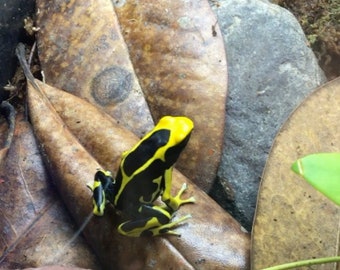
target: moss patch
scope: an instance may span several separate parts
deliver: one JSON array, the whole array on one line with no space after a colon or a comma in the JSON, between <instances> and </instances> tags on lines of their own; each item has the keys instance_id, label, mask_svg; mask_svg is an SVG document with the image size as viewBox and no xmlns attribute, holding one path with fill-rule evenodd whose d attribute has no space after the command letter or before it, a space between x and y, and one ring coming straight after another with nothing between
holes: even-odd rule
<instances>
[{"instance_id":1,"label":"moss patch","mask_svg":"<svg viewBox=\"0 0 340 270\"><path fill-rule=\"evenodd\" d=\"M340 0L312 0L308 1L280 0L276 0L275 3L291 11L298 19L305 33L311 47L318 58L320 66L325 72L326 76L330 79L340 76L339 61L340 63Z\"/></svg>"}]
</instances>

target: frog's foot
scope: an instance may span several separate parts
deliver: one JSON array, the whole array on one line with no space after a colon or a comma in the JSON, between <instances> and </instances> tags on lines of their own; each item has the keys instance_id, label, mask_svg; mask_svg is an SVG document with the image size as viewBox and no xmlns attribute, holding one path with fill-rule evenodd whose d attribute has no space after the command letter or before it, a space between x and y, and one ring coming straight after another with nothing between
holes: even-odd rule
<instances>
[{"instance_id":1,"label":"frog's foot","mask_svg":"<svg viewBox=\"0 0 340 270\"><path fill-rule=\"evenodd\" d=\"M176 232L177 231L171 230L171 229L176 226L180 223L192 217L191 216L190 214L185 216L184 216L175 221L169 223L149 230L147 231L152 233L153 236L160 235L164 234L175 235L180 237L182 235Z\"/></svg>"},{"instance_id":2,"label":"frog's foot","mask_svg":"<svg viewBox=\"0 0 340 270\"><path fill-rule=\"evenodd\" d=\"M187 188L187 184L185 183L184 183L179 191L175 197L168 198L170 199L164 202L174 211L178 210L178 209L181 205L189 203L193 203L195 202L195 198L193 197L191 197L187 199L181 199L182 194L184 193Z\"/></svg>"},{"instance_id":3,"label":"frog's foot","mask_svg":"<svg viewBox=\"0 0 340 270\"><path fill-rule=\"evenodd\" d=\"M128 236L132 237L147 236L154 236L163 234L167 234L180 235L171 229L179 223L191 217L191 215L184 216L173 222L171 222L172 215L166 210L161 207L157 206L142 205L138 211L140 215L138 219L132 219L125 222L119 225L118 230L119 233Z\"/></svg>"}]
</instances>

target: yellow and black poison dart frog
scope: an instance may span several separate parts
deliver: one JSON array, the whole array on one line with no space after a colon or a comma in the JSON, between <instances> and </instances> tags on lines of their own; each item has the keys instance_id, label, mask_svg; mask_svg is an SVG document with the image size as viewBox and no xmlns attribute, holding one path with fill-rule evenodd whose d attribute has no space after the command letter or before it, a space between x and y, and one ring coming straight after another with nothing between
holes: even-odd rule
<instances>
[{"instance_id":1,"label":"yellow and black poison dart frog","mask_svg":"<svg viewBox=\"0 0 340 270\"><path fill-rule=\"evenodd\" d=\"M121 211L128 216L129 220L119 225L118 230L121 234L134 237L149 235L171 234L180 235L171 229L171 228L192 216L187 215L173 222L171 220L176 210L183 204L196 202L194 198L184 199L180 197L187 187L185 183L175 197L170 195L172 176L172 169L174 164L187 143L194 125L192 121L186 117L179 117L165 116L159 122L152 131L147 134L130 150L123 153L121 162L115 180L109 171L98 170L95 175L94 184L89 186L93 192L93 203L94 205L93 214L102 216L104 212L105 204L109 202L113 204L115 208ZM152 204L160 196L165 205L161 206Z\"/></svg>"}]
</instances>

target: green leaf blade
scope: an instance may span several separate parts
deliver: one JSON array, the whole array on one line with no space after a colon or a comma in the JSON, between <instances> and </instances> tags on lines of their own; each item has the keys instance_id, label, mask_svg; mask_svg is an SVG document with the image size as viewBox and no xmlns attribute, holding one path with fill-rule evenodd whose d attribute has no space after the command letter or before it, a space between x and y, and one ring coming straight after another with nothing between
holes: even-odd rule
<instances>
[{"instance_id":1,"label":"green leaf blade","mask_svg":"<svg viewBox=\"0 0 340 270\"><path fill-rule=\"evenodd\" d=\"M305 180L322 193L338 205L340 205L340 153L319 153L306 156L294 162L291 168L294 172L302 176Z\"/></svg>"}]
</instances>

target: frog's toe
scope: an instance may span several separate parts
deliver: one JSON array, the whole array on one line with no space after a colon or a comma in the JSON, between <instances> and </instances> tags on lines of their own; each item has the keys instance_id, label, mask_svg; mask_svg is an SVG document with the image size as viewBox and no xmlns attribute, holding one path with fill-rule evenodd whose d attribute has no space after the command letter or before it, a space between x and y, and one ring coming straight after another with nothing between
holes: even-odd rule
<instances>
[{"instance_id":1,"label":"frog's toe","mask_svg":"<svg viewBox=\"0 0 340 270\"><path fill-rule=\"evenodd\" d=\"M175 197L175 198L180 200L180 198L187 188L187 184L185 183L184 182L181 188Z\"/></svg>"},{"instance_id":2,"label":"frog's toe","mask_svg":"<svg viewBox=\"0 0 340 270\"><path fill-rule=\"evenodd\" d=\"M183 194L188 187L186 183L184 183L181 188L177 194L174 198L177 202L179 206L183 204L190 203L194 203L195 201L194 197L191 197L187 199L181 199L182 194Z\"/></svg>"},{"instance_id":3,"label":"frog's toe","mask_svg":"<svg viewBox=\"0 0 340 270\"><path fill-rule=\"evenodd\" d=\"M181 195L188 187L187 183L183 183L183 184L179 192L179 195Z\"/></svg>"},{"instance_id":4,"label":"frog's toe","mask_svg":"<svg viewBox=\"0 0 340 270\"><path fill-rule=\"evenodd\" d=\"M163 234L178 236L176 237L181 237L181 234L176 232L177 231L172 230L168 230Z\"/></svg>"},{"instance_id":5,"label":"frog's toe","mask_svg":"<svg viewBox=\"0 0 340 270\"><path fill-rule=\"evenodd\" d=\"M163 225L160 227L158 229L159 234L166 234L175 235L180 237L182 235L176 232L177 231L171 230L171 229L184 221L192 217L190 214L188 214L174 221L167 224Z\"/></svg>"},{"instance_id":6,"label":"frog's toe","mask_svg":"<svg viewBox=\"0 0 340 270\"><path fill-rule=\"evenodd\" d=\"M196 201L194 197L190 197L190 198L183 200L181 200L181 204L191 203L195 203Z\"/></svg>"}]
</instances>

